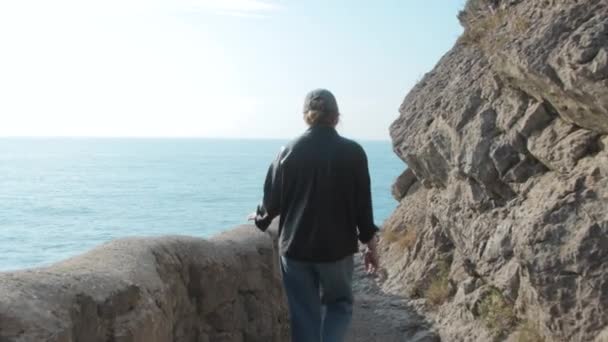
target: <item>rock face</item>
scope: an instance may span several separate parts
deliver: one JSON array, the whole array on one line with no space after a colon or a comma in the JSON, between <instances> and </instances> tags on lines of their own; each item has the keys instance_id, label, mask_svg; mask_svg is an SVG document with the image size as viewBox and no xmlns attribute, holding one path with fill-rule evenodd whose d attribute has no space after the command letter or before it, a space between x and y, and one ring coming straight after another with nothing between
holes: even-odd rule
<instances>
[{"instance_id":1,"label":"rock face","mask_svg":"<svg viewBox=\"0 0 608 342\"><path fill-rule=\"evenodd\" d=\"M391 127L394 150L410 167L411 173L401 176L392 191L401 204L385 225L384 262L389 274L385 289L409 293L432 316L445 341L484 341L488 340L537 341L608 341L608 0L470 0L459 17L466 31L455 45L406 97L400 109L400 116Z\"/></svg>"},{"instance_id":2,"label":"rock face","mask_svg":"<svg viewBox=\"0 0 608 342\"><path fill-rule=\"evenodd\" d=\"M216 341L220 342L239 341L281 342L289 340L288 316L277 266L278 256L271 236L257 231L254 227L245 226L217 236L209 241L189 237L134 238L119 240L104 245L88 253L46 268L0 274L0 341L139 341L143 342L166 341Z\"/></svg>"}]
</instances>

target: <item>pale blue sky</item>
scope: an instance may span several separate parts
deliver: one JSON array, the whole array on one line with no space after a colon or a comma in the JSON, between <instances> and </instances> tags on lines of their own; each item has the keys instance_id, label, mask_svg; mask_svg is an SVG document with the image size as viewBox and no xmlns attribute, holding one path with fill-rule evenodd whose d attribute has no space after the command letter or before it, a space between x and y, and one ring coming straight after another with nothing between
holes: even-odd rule
<instances>
[{"instance_id":1,"label":"pale blue sky","mask_svg":"<svg viewBox=\"0 0 608 342\"><path fill-rule=\"evenodd\" d=\"M377 1L287 0L267 1L245 0L21 0L0 2L0 136L181 136L281 138L291 137L305 129L301 116L302 99L308 90L319 87L331 89L338 99L342 114L341 133L359 139L388 139L388 125L398 116L397 109L407 92L453 44L461 31L456 16L465 0L393 0Z\"/></svg>"}]
</instances>

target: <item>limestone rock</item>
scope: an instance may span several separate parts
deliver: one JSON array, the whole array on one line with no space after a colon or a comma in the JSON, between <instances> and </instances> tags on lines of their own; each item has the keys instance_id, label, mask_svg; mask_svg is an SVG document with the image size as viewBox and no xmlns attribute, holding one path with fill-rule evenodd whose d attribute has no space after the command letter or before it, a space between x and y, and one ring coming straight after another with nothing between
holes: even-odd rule
<instances>
[{"instance_id":1,"label":"limestone rock","mask_svg":"<svg viewBox=\"0 0 608 342\"><path fill-rule=\"evenodd\" d=\"M397 179L394 184L392 188L392 194L395 199L399 201L406 196L413 184L417 182L417 178L411 169L406 169Z\"/></svg>"},{"instance_id":2,"label":"limestone rock","mask_svg":"<svg viewBox=\"0 0 608 342\"><path fill-rule=\"evenodd\" d=\"M416 240L409 249L398 248L398 238L382 239L383 263L389 272L385 290L407 294L424 302L421 310L432 316L444 341L515 340L521 334L543 337L547 341L599 341L605 338L608 324L608 113L608 2L604 0L556 1L470 0L460 17L466 31L454 47L408 94L400 108L400 115L390 128L395 151L407 164L423 188L409 189L384 228L390 232L406 232L409 227L416 227ZM403 180L394 187L404 190Z\"/></svg>"}]
</instances>

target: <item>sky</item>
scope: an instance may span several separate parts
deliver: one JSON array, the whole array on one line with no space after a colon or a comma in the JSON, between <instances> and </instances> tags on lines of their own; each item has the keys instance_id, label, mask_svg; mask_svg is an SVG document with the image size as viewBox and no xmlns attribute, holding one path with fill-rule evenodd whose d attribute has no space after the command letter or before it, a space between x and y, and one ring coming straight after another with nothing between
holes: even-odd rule
<instances>
[{"instance_id":1,"label":"sky","mask_svg":"<svg viewBox=\"0 0 608 342\"><path fill-rule=\"evenodd\" d=\"M389 140L388 126L398 117L398 108L408 91L451 47L462 30L456 17L465 0L267 0L13 0L0 2L0 136L81 136L289 138L306 129L301 113L304 96L310 89L327 88L336 95L341 111L340 133L358 139Z\"/></svg>"}]
</instances>

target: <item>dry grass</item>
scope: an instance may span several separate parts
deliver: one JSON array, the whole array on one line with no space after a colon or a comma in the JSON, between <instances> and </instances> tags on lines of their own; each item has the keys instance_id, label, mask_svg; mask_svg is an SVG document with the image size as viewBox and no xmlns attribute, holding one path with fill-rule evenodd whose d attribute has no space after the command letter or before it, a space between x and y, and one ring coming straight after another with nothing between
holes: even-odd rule
<instances>
[{"instance_id":1,"label":"dry grass","mask_svg":"<svg viewBox=\"0 0 608 342\"><path fill-rule=\"evenodd\" d=\"M517 332L516 338L516 342L545 342L546 340L539 331L538 327L530 321L526 321L518 327Z\"/></svg>"},{"instance_id":2,"label":"dry grass","mask_svg":"<svg viewBox=\"0 0 608 342\"><path fill-rule=\"evenodd\" d=\"M469 0L466 5L463 11L459 13L458 18L466 30L458 40L462 45L479 47L488 52L495 52L505 47L508 41L512 40L519 36L525 35L529 30L532 25L529 19L506 8L498 9L491 6L487 0Z\"/></svg>"},{"instance_id":3,"label":"dry grass","mask_svg":"<svg viewBox=\"0 0 608 342\"><path fill-rule=\"evenodd\" d=\"M514 30L517 34L521 35L527 32L531 26L531 22L527 19L520 16L515 16L517 17L513 18L512 25Z\"/></svg>"},{"instance_id":4,"label":"dry grass","mask_svg":"<svg viewBox=\"0 0 608 342\"><path fill-rule=\"evenodd\" d=\"M445 261L441 261L439 264L436 276L432 280L424 295L432 306L438 306L446 302L450 295L449 278L449 271L450 265Z\"/></svg>"},{"instance_id":5,"label":"dry grass","mask_svg":"<svg viewBox=\"0 0 608 342\"><path fill-rule=\"evenodd\" d=\"M396 243L399 248L403 250L411 248L415 244L417 237L417 233L415 229L408 229L405 233L400 236Z\"/></svg>"},{"instance_id":6,"label":"dry grass","mask_svg":"<svg viewBox=\"0 0 608 342\"><path fill-rule=\"evenodd\" d=\"M465 5L462 11L459 12L458 17L461 24L466 28L467 28L475 24L475 22L485 15L485 13L490 12L491 9L486 0L468 0Z\"/></svg>"},{"instance_id":7,"label":"dry grass","mask_svg":"<svg viewBox=\"0 0 608 342\"><path fill-rule=\"evenodd\" d=\"M471 46L478 46L487 49L494 49L503 44L505 38L498 34L498 29L506 23L506 15L504 11L500 11L495 14L483 17L476 20L467 27L462 35L459 39L459 42L464 45Z\"/></svg>"},{"instance_id":8,"label":"dry grass","mask_svg":"<svg viewBox=\"0 0 608 342\"><path fill-rule=\"evenodd\" d=\"M382 232L381 236L383 240L387 242L389 244L391 244L398 240L400 234L399 234L393 230L383 229Z\"/></svg>"},{"instance_id":9,"label":"dry grass","mask_svg":"<svg viewBox=\"0 0 608 342\"><path fill-rule=\"evenodd\" d=\"M498 289L492 288L483 298L479 304L478 311L481 318L489 330L496 334L503 334L509 331L516 322L516 317L514 312L512 303L506 299Z\"/></svg>"},{"instance_id":10,"label":"dry grass","mask_svg":"<svg viewBox=\"0 0 608 342\"><path fill-rule=\"evenodd\" d=\"M415 244L417 237L417 233L415 229L410 228L403 231L395 232L397 231L389 230L383 232L382 236L385 241L389 244L396 244L400 250L404 250L410 248Z\"/></svg>"}]
</instances>

